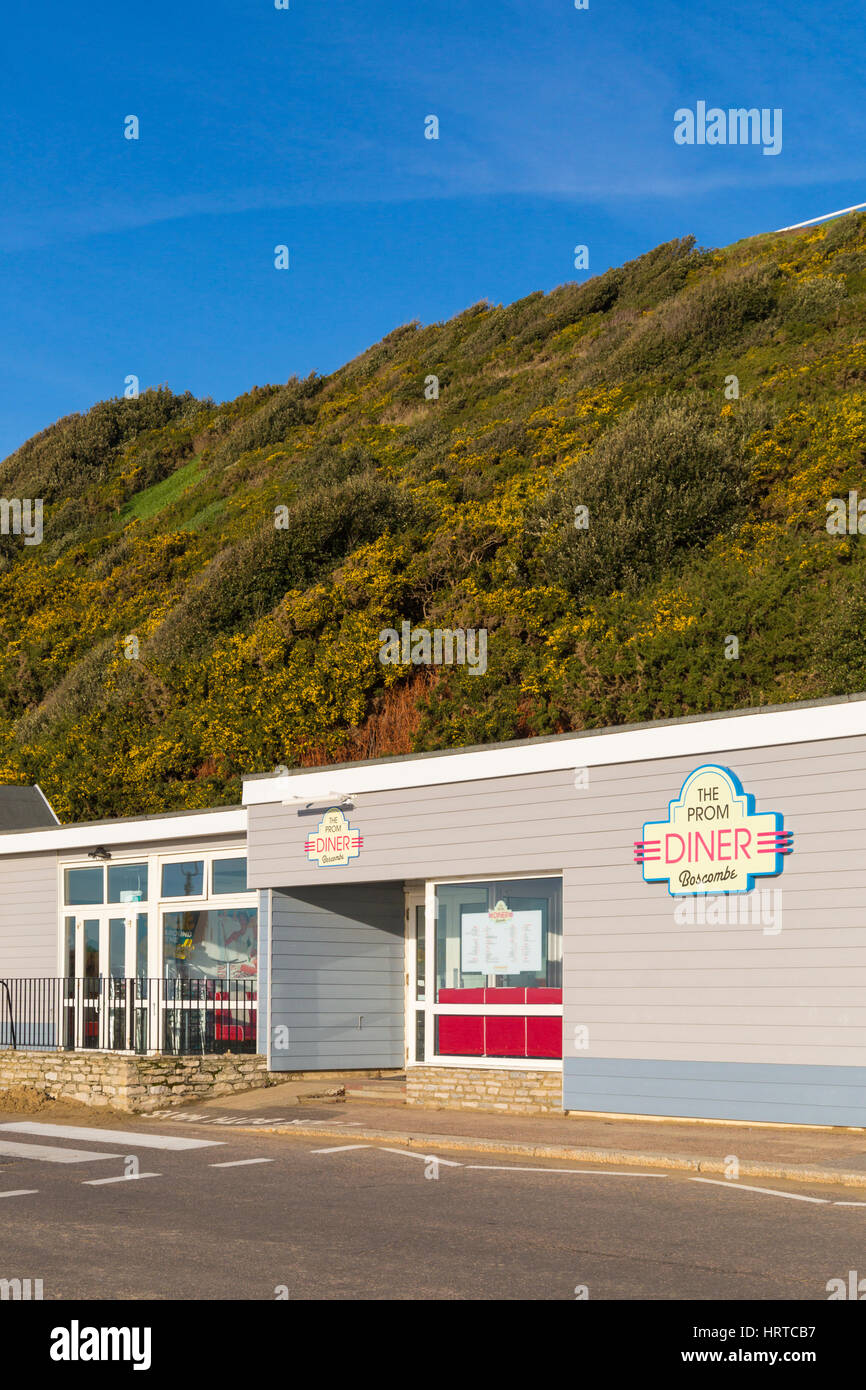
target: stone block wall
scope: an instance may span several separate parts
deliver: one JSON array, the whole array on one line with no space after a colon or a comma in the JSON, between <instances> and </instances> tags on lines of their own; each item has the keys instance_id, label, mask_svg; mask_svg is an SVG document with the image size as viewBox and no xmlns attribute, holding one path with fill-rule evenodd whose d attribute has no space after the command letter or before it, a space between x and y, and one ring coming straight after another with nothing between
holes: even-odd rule
<instances>
[{"instance_id":1,"label":"stone block wall","mask_svg":"<svg viewBox=\"0 0 866 1390\"><path fill-rule=\"evenodd\" d=\"M207 1056L150 1056L81 1051L67 1052L0 1049L0 1111L3 1107L3 1090L14 1087L34 1087L53 1097L74 1100L95 1106L108 1106L133 1113L146 1113L213 1097L224 1096L271 1084L265 1056L231 1053Z\"/></svg>"},{"instance_id":2,"label":"stone block wall","mask_svg":"<svg viewBox=\"0 0 866 1390\"><path fill-rule=\"evenodd\" d=\"M519 1114L562 1113L562 1075L560 1071L439 1066L415 1066L407 1068L407 1104L430 1108L466 1109Z\"/></svg>"}]
</instances>

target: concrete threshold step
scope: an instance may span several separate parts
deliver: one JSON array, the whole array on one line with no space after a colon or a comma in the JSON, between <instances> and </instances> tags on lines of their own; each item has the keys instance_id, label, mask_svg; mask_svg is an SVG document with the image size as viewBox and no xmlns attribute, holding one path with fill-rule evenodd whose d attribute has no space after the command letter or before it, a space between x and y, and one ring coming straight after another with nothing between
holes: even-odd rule
<instances>
[{"instance_id":1,"label":"concrete threshold step","mask_svg":"<svg viewBox=\"0 0 866 1390\"><path fill-rule=\"evenodd\" d=\"M387 1102L388 1104L399 1105L406 1103L406 1094L405 1087L388 1088L384 1087L358 1087L346 1086L345 1091L346 1100L374 1101L378 1103Z\"/></svg>"}]
</instances>

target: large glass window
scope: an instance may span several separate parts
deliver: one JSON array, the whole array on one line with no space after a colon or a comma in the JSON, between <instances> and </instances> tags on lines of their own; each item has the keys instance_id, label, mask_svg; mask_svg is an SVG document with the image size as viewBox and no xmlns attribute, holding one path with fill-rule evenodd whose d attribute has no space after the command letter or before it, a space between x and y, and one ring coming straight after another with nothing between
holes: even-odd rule
<instances>
[{"instance_id":1,"label":"large glass window","mask_svg":"<svg viewBox=\"0 0 866 1390\"><path fill-rule=\"evenodd\" d=\"M110 865L108 869L108 903L118 903L140 902L147 900L148 880L148 871L146 863L126 865Z\"/></svg>"},{"instance_id":2,"label":"large glass window","mask_svg":"<svg viewBox=\"0 0 866 1390\"><path fill-rule=\"evenodd\" d=\"M436 888L436 976L437 1000L442 990L561 988L561 880L552 878L441 885Z\"/></svg>"},{"instance_id":3,"label":"large glass window","mask_svg":"<svg viewBox=\"0 0 866 1390\"><path fill-rule=\"evenodd\" d=\"M99 905L104 903L104 869L100 866L64 870L64 900L66 905Z\"/></svg>"},{"instance_id":4,"label":"large glass window","mask_svg":"<svg viewBox=\"0 0 866 1390\"><path fill-rule=\"evenodd\" d=\"M550 1059L562 1057L562 930L561 881L558 877L446 884L436 887L434 1033L434 1055Z\"/></svg>"},{"instance_id":5,"label":"large glass window","mask_svg":"<svg viewBox=\"0 0 866 1390\"><path fill-rule=\"evenodd\" d=\"M171 979L254 979L257 972L257 908L237 908L233 909L170 911L163 915L165 977Z\"/></svg>"},{"instance_id":6,"label":"large glass window","mask_svg":"<svg viewBox=\"0 0 866 1390\"><path fill-rule=\"evenodd\" d=\"M245 857L217 858L212 861L212 891L214 895L245 893L247 889L247 861Z\"/></svg>"},{"instance_id":7,"label":"large glass window","mask_svg":"<svg viewBox=\"0 0 866 1390\"><path fill-rule=\"evenodd\" d=\"M199 897L203 896L204 878L204 860L168 863L162 865L161 893L163 898L192 897Z\"/></svg>"}]
</instances>

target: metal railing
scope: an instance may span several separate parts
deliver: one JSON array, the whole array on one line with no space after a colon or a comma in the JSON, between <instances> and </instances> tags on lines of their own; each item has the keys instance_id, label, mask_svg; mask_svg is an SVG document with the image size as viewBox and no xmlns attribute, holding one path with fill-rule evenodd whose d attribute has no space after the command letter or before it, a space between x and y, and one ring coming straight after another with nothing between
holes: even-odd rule
<instances>
[{"instance_id":1,"label":"metal railing","mask_svg":"<svg viewBox=\"0 0 866 1390\"><path fill-rule=\"evenodd\" d=\"M105 1051L183 1055L256 1052L257 1028L257 990L255 981L244 980L99 977L0 978L0 1048L52 1050L92 1049Z\"/></svg>"}]
</instances>

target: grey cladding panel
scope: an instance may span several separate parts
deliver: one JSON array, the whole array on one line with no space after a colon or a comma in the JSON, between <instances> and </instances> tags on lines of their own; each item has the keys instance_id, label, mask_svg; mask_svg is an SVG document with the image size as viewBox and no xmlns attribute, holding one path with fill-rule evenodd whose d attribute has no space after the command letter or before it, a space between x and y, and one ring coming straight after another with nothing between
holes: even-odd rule
<instances>
[{"instance_id":1,"label":"grey cladding panel","mask_svg":"<svg viewBox=\"0 0 866 1390\"><path fill-rule=\"evenodd\" d=\"M271 970L270 1069L274 1071L401 1067L404 1062L404 898L402 881L361 885L331 884L273 892L271 922ZM285 1029L286 1046L281 1046L280 1028Z\"/></svg>"}]
</instances>

